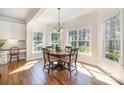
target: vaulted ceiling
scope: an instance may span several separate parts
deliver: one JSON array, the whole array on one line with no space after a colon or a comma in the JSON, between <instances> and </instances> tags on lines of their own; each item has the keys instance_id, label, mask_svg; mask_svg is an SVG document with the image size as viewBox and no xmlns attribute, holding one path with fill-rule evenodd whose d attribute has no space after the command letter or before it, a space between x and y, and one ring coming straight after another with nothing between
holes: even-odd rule
<instances>
[{"instance_id":1,"label":"vaulted ceiling","mask_svg":"<svg viewBox=\"0 0 124 93\"><path fill-rule=\"evenodd\" d=\"M80 16L90 12L97 9L93 8L61 8L60 13L60 18L61 22L67 22L76 18ZM37 19L37 21L44 23L52 24L53 23L57 23L58 19L58 12L57 8L46 8L48 9L44 9L46 10L40 15L39 16Z\"/></svg>"},{"instance_id":2,"label":"vaulted ceiling","mask_svg":"<svg viewBox=\"0 0 124 93\"><path fill-rule=\"evenodd\" d=\"M39 8L0 8L0 15L1 17L5 17L18 20L23 21L24 21L24 24L28 19L28 21L41 9ZM60 13L60 18L61 22L66 22L74 19L78 17L79 16L83 15L96 9L94 8L61 8ZM36 21L39 22L47 24L50 24L57 23L58 13L57 8L47 8L40 14L38 14L40 15L36 17Z\"/></svg>"},{"instance_id":3,"label":"vaulted ceiling","mask_svg":"<svg viewBox=\"0 0 124 93\"><path fill-rule=\"evenodd\" d=\"M9 18L18 20L25 21L29 18L33 16L33 13L39 10L38 8L0 8L0 16Z\"/></svg>"}]
</instances>

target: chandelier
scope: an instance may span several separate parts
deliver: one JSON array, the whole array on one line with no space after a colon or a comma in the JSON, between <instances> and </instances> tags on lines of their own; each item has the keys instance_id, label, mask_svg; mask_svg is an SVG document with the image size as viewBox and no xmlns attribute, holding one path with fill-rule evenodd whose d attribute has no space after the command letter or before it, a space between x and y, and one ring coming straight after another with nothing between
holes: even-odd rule
<instances>
[{"instance_id":1,"label":"chandelier","mask_svg":"<svg viewBox=\"0 0 124 93\"><path fill-rule=\"evenodd\" d=\"M61 32L62 28L60 21L60 9L62 8L57 8L58 10L58 23L56 29L56 31Z\"/></svg>"}]
</instances>

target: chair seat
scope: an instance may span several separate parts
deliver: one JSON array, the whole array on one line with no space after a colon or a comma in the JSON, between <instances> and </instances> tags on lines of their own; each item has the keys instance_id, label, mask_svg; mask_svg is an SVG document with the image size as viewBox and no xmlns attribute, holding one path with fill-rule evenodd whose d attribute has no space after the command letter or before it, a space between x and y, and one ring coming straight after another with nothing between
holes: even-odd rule
<instances>
[{"instance_id":1,"label":"chair seat","mask_svg":"<svg viewBox=\"0 0 124 93\"><path fill-rule=\"evenodd\" d=\"M11 55L18 55L18 53L16 52L11 52Z\"/></svg>"},{"instance_id":2,"label":"chair seat","mask_svg":"<svg viewBox=\"0 0 124 93\"><path fill-rule=\"evenodd\" d=\"M13 47L11 48L10 49L10 61L11 63L11 59L15 59L15 57L18 61L19 63L19 48L17 47Z\"/></svg>"}]
</instances>

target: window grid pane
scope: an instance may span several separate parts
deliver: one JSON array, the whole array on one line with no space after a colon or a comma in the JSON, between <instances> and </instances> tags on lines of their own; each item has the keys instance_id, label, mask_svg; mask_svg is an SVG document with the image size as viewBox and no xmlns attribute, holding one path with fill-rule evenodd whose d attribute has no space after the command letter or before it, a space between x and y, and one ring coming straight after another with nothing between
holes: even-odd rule
<instances>
[{"instance_id":1,"label":"window grid pane","mask_svg":"<svg viewBox=\"0 0 124 93\"><path fill-rule=\"evenodd\" d=\"M33 38L32 42L33 52L41 52L41 46L43 42L43 33L41 32L33 32L33 33L32 37L33 35L32 39Z\"/></svg>"},{"instance_id":2,"label":"window grid pane","mask_svg":"<svg viewBox=\"0 0 124 93\"><path fill-rule=\"evenodd\" d=\"M115 16L110 19L106 21L105 21L104 25L105 29L104 28L105 32L104 47L105 53L105 57L109 59L114 61L115 62L119 62L120 58L120 24L119 15L118 15L116 16Z\"/></svg>"},{"instance_id":3,"label":"window grid pane","mask_svg":"<svg viewBox=\"0 0 124 93\"><path fill-rule=\"evenodd\" d=\"M79 42L78 40L79 51L83 53L90 53L91 52L90 41L90 28L85 28L87 27L84 28L79 30Z\"/></svg>"},{"instance_id":4,"label":"window grid pane","mask_svg":"<svg viewBox=\"0 0 124 93\"><path fill-rule=\"evenodd\" d=\"M85 27L82 29L69 31L69 43L74 47L79 47L79 51L83 53L90 53L91 51L90 41L90 37L91 29L87 27Z\"/></svg>"},{"instance_id":5,"label":"window grid pane","mask_svg":"<svg viewBox=\"0 0 124 93\"><path fill-rule=\"evenodd\" d=\"M60 33L58 32L52 32L51 35L51 41L52 45L58 44L59 42L58 41L60 38Z\"/></svg>"},{"instance_id":6,"label":"window grid pane","mask_svg":"<svg viewBox=\"0 0 124 93\"><path fill-rule=\"evenodd\" d=\"M69 42L73 47L77 47L77 30L73 30L69 32Z\"/></svg>"}]
</instances>

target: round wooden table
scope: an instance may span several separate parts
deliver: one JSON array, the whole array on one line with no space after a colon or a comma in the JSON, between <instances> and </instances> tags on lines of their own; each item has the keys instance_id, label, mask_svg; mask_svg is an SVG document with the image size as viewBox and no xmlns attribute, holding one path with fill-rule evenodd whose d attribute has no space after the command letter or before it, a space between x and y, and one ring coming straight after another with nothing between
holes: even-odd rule
<instances>
[{"instance_id":1,"label":"round wooden table","mask_svg":"<svg viewBox=\"0 0 124 93\"><path fill-rule=\"evenodd\" d=\"M61 51L50 51L49 53L50 55L55 57L59 59L58 60L57 64L56 64L54 69L58 68L62 68L60 69L63 70L65 69L64 64L62 64L61 58L67 57L68 56L69 58L70 53L69 52Z\"/></svg>"},{"instance_id":2,"label":"round wooden table","mask_svg":"<svg viewBox=\"0 0 124 93\"><path fill-rule=\"evenodd\" d=\"M48 53L52 56L54 56L60 58L64 57L69 56L70 53L69 52L61 51L60 52L56 51L51 51Z\"/></svg>"}]
</instances>

